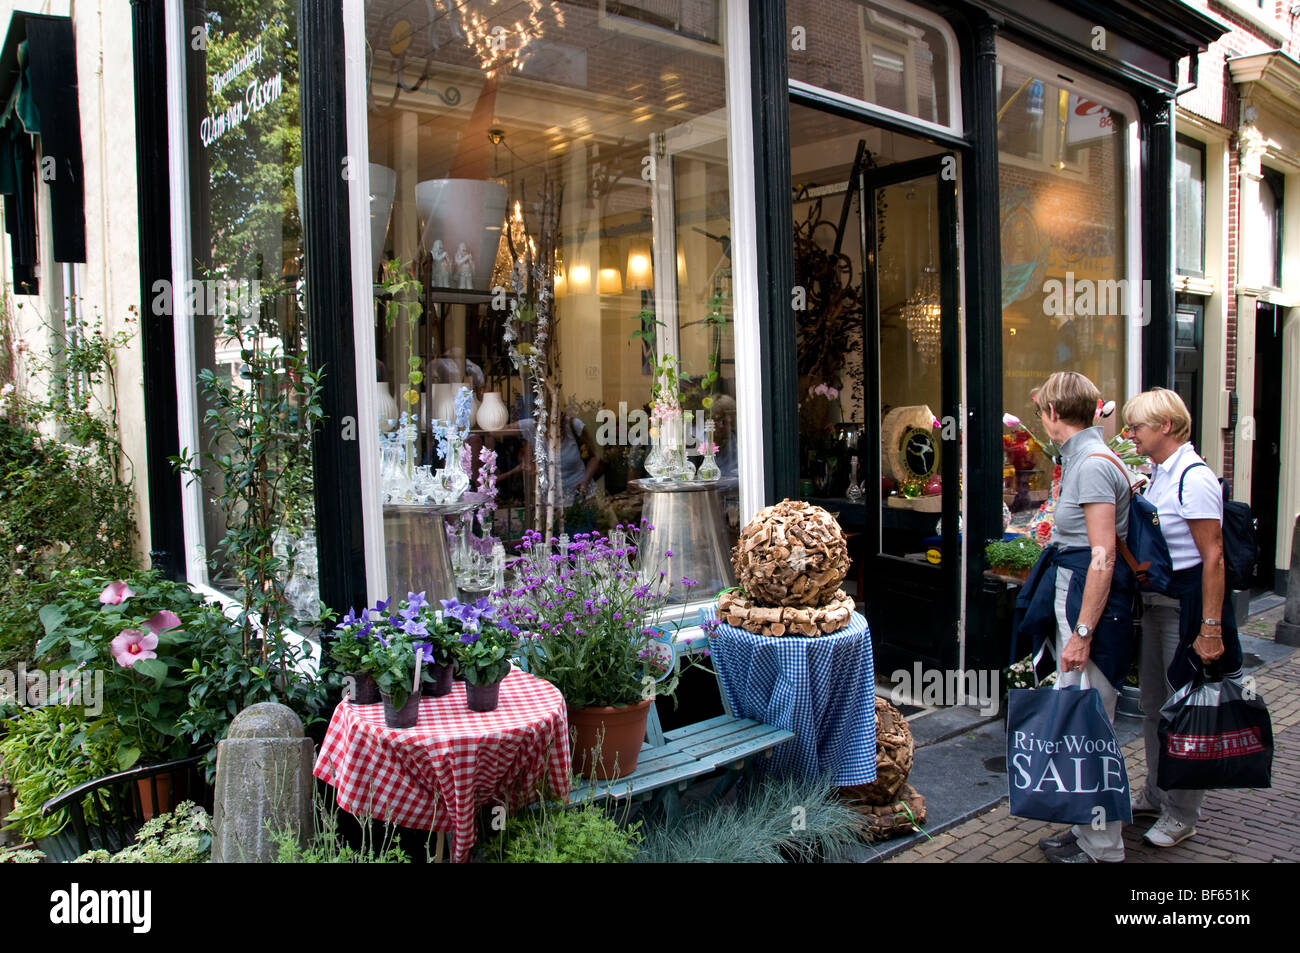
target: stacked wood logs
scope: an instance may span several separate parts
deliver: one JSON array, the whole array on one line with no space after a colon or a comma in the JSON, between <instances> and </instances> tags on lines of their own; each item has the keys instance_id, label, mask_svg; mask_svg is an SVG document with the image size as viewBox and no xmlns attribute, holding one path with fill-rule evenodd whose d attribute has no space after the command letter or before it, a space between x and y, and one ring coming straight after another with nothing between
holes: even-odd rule
<instances>
[{"instance_id":1,"label":"stacked wood logs","mask_svg":"<svg viewBox=\"0 0 1300 953\"><path fill-rule=\"evenodd\" d=\"M732 555L732 562L741 585L756 604L770 606L824 606L835 598L849 568L847 540L837 522L825 509L803 502L787 500L761 510L743 530Z\"/></svg>"},{"instance_id":2,"label":"stacked wood logs","mask_svg":"<svg viewBox=\"0 0 1300 953\"><path fill-rule=\"evenodd\" d=\"M925 799L906 781L913 766L914 743L910 728L900 711L883 698L877 697L875 703L877 730L877 780L873 783L840 789L841 793L852 807L864 817L869 836L877 840L910 833L926 820Z\"/></svg>"}]
</instances>

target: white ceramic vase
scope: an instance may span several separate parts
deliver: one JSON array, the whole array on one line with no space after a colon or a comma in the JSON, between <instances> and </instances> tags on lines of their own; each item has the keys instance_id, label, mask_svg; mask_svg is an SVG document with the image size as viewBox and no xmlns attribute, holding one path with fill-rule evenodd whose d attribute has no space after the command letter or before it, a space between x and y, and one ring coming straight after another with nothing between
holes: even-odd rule
<instances>
[{"instance_id":1,"label":"white ceramic vase","mask_svg":"<svg viewBox=\"0 0 1300 953\"><path fill-rule=\"evenodd\" d=\"M484 395L476 417L476 425L479 430L494 432L502 429L509 423L509 412L503 402L499 392L488 392Z\"/></svg>"},{"instance_id":2,"label":"white ceramic vase","mask_svg":"<svg viewBox=\"0 0 1300 953\"><path fill-rule=\"evenodd\" d=\"M372 272L377 272L381 261L396 190L396 170L374 163L369 163ZM305 224L305 218L302 198L303 186L302 165L295 167L293 177L300 219Z\"/></svg>"}]
</instances>

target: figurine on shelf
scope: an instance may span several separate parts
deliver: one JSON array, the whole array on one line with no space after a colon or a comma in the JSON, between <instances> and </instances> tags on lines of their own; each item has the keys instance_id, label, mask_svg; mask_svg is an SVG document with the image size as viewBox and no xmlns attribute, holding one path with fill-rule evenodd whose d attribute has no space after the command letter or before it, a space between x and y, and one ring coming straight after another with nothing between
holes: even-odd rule
<instances>
[{"instance_id":1,"label":"figurine on shelf","mask_svg":"<svg viewBox=\"0 0 1300 953\"><path fill-rule=\"evenodd\" d=\"M461 242L458 246L454 259L456 268L457 282L457 288L465 290L472 290L474 277L474 259L467 249L465 243Z\"/></svg>"},{"instance_id":2,"label":"figurine on shelf","mask_svg":"<svg viewBox=\"0 0 1300 953\"><path fill-rule=\"evenodd\" d=\"M441 238L434 241L431 253L432 261L432 283L434 287L451 287L452 269L450 256L444 247Z\"/></svg>"}]
</instances>

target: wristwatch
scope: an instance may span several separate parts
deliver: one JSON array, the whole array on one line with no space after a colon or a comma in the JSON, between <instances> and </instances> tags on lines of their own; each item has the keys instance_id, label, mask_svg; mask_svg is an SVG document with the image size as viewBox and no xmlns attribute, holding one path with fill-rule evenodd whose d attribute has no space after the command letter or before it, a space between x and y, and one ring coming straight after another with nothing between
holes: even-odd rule
<instances>
[{"instance_id":1,"label":"wristwatch","mask_svg":"<svg viewBox=\"0 0 1300 953\"><path fill-rule=\"evenodd\" d=\"M1086 640L1090 638L1092 634L1092 629L1086 625L1082 624L1077 624L1073 633L1081 639Z\"/></svg>"}]
</instances>

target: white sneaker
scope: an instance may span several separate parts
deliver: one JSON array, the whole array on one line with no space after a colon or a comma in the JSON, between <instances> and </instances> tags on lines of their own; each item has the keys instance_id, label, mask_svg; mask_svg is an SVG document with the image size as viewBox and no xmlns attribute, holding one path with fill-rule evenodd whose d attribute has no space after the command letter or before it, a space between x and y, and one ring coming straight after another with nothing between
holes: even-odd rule
<instances>
[{"instance_id":1,"label":"white sneaker","mask_svg":"<svg viewBox=\"0 0 1300 953\"><path fill-rule=\"evenodd\" d=\"M1169 814L1161 814L1158 820L1144 835L1144 840L1149 844L1156 847L1166 848L1175 846L1196 833L1195 827L1177 820Z\"/></svg>"}]
</instances>

